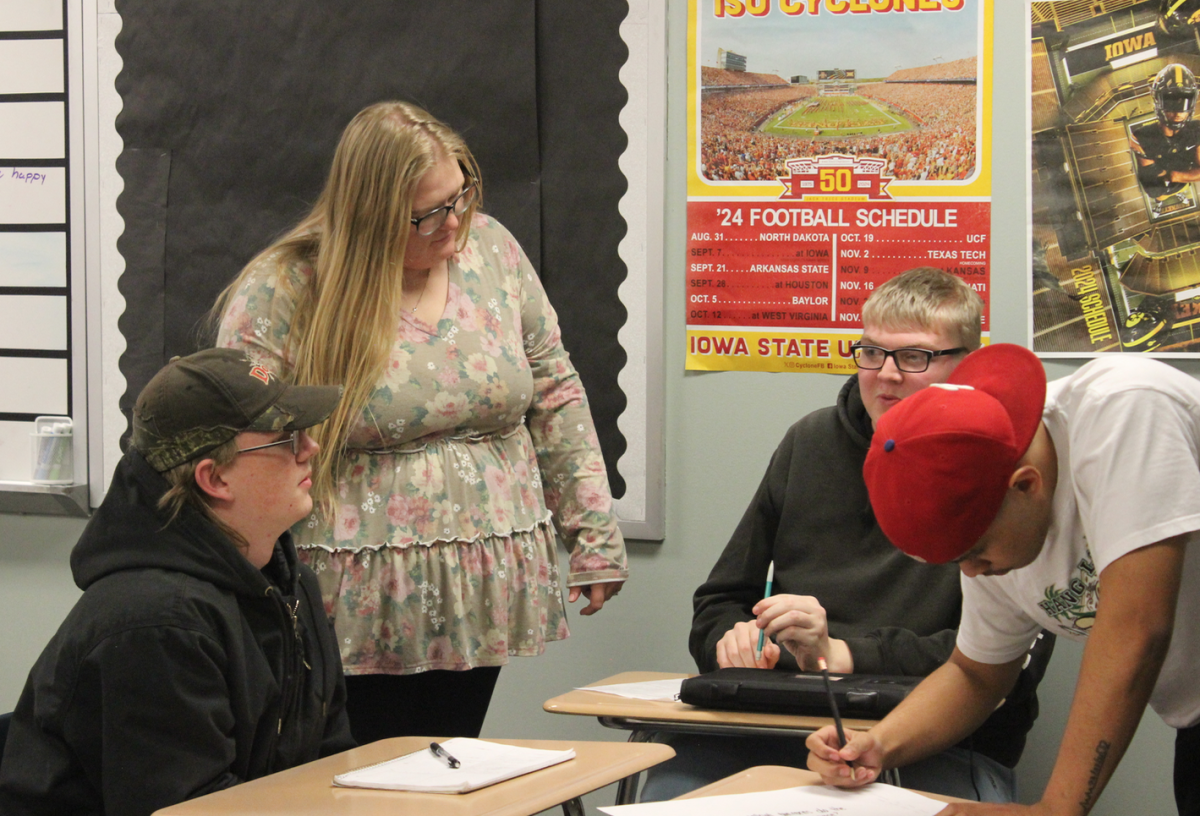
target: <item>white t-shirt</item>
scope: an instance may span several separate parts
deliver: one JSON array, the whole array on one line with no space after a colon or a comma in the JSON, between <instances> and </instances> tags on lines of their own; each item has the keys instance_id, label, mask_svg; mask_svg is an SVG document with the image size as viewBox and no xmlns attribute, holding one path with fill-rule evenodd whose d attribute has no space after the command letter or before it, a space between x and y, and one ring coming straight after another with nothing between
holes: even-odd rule
<instances>
[{"instance_id":1,"label":"white t-shirt","mask_svg":"<svg viewBox=\"0 0 1200 816\"><path fill-rule=\"evenodd\" d=\"M1058 481L1054 497L1053 520L1042 551L1034 563L1003 576L963 578L963 614L956 645L968 658L988 664L1010 662L1025 652L1040 629L1075 639L1085 639L1097 612L1099 576L1108 565L1129 552L1173 536L1200 531L1200 382L1156 360L1120 357L1095 360L1069 376L1049 384L1043 420L1058 453ZM1170 648L1149 704L1171 727L1183 728L1200 722L1200 555L1196 546L1188 546Z\"/></svg>"}]
</instances>

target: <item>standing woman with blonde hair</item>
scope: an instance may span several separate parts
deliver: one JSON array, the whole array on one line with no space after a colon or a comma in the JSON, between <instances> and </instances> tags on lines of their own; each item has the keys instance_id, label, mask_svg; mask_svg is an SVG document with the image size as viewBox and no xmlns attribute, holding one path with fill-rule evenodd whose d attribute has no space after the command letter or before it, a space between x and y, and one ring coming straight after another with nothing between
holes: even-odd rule
<instances>
[{"instance_id":1,"label":"standing woman with blonde hair","mask_svg":"<svg viewBox=\"0 0 1200 816\"><path fill-rule=\"evenodd\" d=\"M562 585L569 587L569 602L585 597L584 616L598 611L628 576L624 542L617 527L603 460L582 385L562 344L556 316L525 253L503 226L479 211L483 188L476 162L460 137L426 111L404 102L383 102L360 111L342 134L325 188L308 217L251 261L218 300L219 345L241 348L295 384L345 384L345 396L330 419L312 434L327 452L312 476L318 508L293 530L301 557L315 569L337 634L348 684L348 710L354 735L362 743L390 736L423 734L478 736L499 670L511 655L540 655L547 641L569 636ZM568 575L560 575L555 527L570 551Z\"/></svg>"}]
</instances>

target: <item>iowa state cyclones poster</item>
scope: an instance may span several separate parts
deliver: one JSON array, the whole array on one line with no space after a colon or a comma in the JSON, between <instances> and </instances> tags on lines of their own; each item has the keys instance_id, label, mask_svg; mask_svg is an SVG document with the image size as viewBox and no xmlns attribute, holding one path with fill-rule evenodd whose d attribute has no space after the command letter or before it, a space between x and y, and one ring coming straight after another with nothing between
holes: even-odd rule
<instances>
[{"instance_id":1,"label":"iowa state cyclones poster","mask_svg":"<svg viewBox=\"0 0 1200 816\"><path fill-rule=\"evenodd\" d=\"M689 28L688 124L687 369L849 373L855 370L849 345L861 334L861 305L878 285L911 267L932 266L962 277L989 303L990 262L991 0L691 0Z\"/></svg>"}]
</instances>

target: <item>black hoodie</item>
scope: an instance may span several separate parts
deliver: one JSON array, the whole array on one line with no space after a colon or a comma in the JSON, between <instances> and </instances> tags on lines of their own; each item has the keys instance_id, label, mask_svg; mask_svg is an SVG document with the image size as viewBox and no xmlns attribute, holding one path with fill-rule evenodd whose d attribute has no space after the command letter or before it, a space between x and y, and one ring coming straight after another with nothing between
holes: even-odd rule
<instances>
[{"instance_id":1,"label":"black hoodie","mask_svg":"<svg viewBox=\"0 0 1200 816\"><path fill-rule=\"evenodd\" d=\"M694 617L688 646L701 672L716 670L716 644L737 622L753 620L752 608L762 597L769 562L775 563L773 593L815 596L826 611L830 637L846 640L857 673L925 676L943 663L952 653L962 607L958 566L920 564L891 545L874 518L862 472L873 431L854 376L840 391L837 406L814 411L793 425L775 452L755 496L706 581L694 594ZM1006 704L974 736L973 747L1011 768L1016 765L1037 712L1036 690L1054 641L1049 635ZM784 648L777 668L797 671L796 659Z\"/></svg>"},{"instance_id":2,"label":"black hoodie","mask_svg":"<svg viewBox=\"0 0 1200 816\"><path fill-rule=\"evenodd\" d=\"M289 534L282 536L267 567L258 571L204 515L187 508L168 526L156 506L168 483L132 450L119 462L108 493L71 554L72 573L83 594L33 668L14 714L0 772L0 812L7 816L30 814L150 814L157 809L353 747L344 709L345 689L339 655L313 572L298 562Z\"/></svg>"}]
</instances>

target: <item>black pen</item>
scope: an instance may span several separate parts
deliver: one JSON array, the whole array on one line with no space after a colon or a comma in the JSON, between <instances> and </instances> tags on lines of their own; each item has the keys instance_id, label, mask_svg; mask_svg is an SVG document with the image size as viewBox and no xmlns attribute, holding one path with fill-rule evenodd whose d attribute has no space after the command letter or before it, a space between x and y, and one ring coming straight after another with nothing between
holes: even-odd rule
<instances>
[{"instance_id":1,"label":"black pen","mask_svg":"<svg viewBox=\"0 0 1200 816\"><path fill-rule=\"evenodd\" d=\"M843 725L837 705L829 675L826 661L824 657L818 657L818 664L824 678L824 682L839 739L839 748L844 747L846 743L845 735Z\"/></svg>"},{"instance_id":2,"label":"black pen","mask_svg":"<svg viewBox=\"0 0 1200 816\"><path fill-rule=\"evenodd\" d=\"M461 763L444 749L438 742L431 742L429 748L430 753L443 762L451 769L456 769L460 768Z\"/></svg>"}]
</instances>

